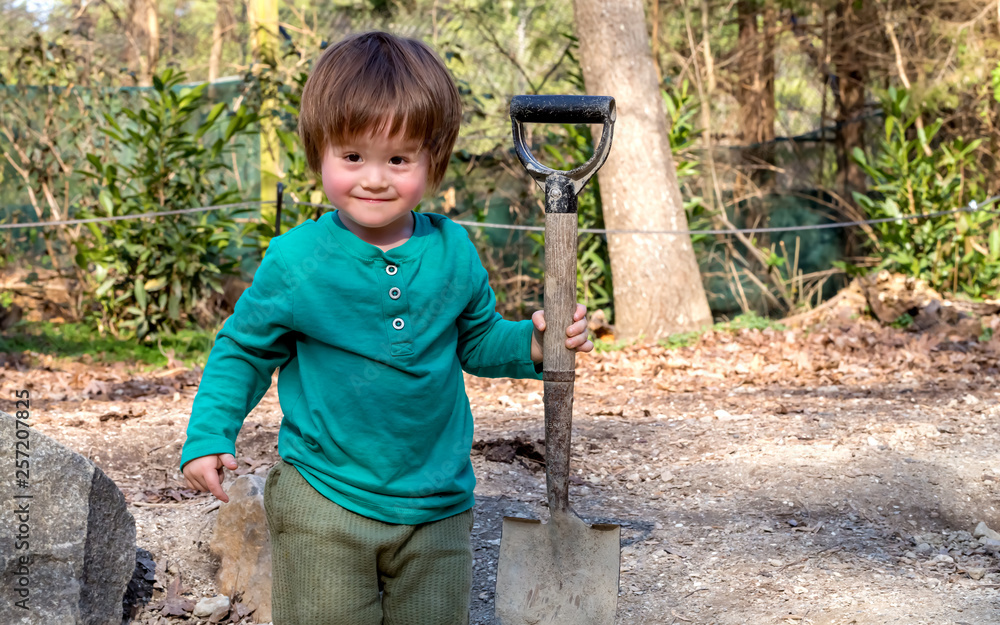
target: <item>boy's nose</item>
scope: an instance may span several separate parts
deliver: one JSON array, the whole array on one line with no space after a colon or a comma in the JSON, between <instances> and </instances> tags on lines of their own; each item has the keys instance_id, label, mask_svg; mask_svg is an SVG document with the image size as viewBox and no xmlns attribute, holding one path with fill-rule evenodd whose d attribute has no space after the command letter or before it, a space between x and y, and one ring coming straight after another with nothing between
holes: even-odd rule
<instances>
[{"instance_id":1,"label":"boy's nose","mask_svg":"<svg viewBox=\"0 0 1000 625\"><path fill-rule=\"evenodd\" d=\"M387 184L387 177L383 168L379 166L371 166L366 168L361 183L364 188L384 188Z\"/></svg>"}]
</instances>

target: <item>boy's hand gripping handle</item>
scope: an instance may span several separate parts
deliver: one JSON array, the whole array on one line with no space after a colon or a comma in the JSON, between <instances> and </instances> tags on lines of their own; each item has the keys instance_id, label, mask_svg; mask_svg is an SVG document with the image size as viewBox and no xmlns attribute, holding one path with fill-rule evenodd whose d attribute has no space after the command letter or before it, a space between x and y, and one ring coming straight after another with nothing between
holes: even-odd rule
<instances>
[{"instance_id":1,"label":"boy's hand gripping handle","mask_svg":"<svg viewBox=\"0 0 1000 625\"><path fill-rule=\"evenodd\" d=\"M543 336L544 397L546 428L546 458L549 511L556 515L568 512L568 486L575 361L575 352L565 346L565 329L571 325L576 306L577 262L577 194L606 160L610 148L616 114L614 98L606 96L513 96L510 111L515 149L522 164L546 193L545 217L545 273L544 302L546 330ZM552 170L538 162L523 141L522 126L523 122L560 123L603 123L603 130L599 144L591 159L581 166L569 171Z\"/></svg>"}]
</instances>

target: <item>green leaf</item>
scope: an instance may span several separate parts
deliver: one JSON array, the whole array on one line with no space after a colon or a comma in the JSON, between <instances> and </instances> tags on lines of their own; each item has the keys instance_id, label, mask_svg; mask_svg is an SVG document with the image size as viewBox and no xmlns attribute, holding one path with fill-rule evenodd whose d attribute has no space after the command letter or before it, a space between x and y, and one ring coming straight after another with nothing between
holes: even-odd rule
<instances>
[{"instance_id":1,"label":"green leaf","mask_svg":"<svg viewBox=\"0 0 1000 625\"><path fill-rule=\"evenodd\" d=\"M171 289L168 304L168 313L171 319L175 320L179 319L179 305L182 292L180 281L176 278L171 282Z\"/></svg>"},{"instance_id":2,"label":"green leaf","mask_svg":"<svg viewBox=\"0 0 1000 625\"><path fill-rule=\"evenodd\" d=\"M991 72L991 80L994 91L993 92L993 97L996 102L1000 103L1000 61L998 61L997 65Z\"/></svg>"},{"instance_id":3,"label":"green leaf","mask_svg":"<svg viewBox=\"0 0 1000 625\"><path fill-rule=\"evenodd\" d=\"M229 124L228 124L223 137L221 141L225 143L229 141L238 129L240 122L240 115L238 114L231 118Z\"/></svg>"},{"instance_id":4,"label":"green leaf","mask_svg":"<svg viewBox=\"0 0 1000 625\"><path fill-rule=\"evenodd\" d=\"M898 217L902 214L898 205L895 200L889 198L884 201L883 207L887 215L891 217Z\"/></svg>"},{"instance_id":5,"label":"green leaf","mask_svg":"<svg viewBox=\"0 0 1000 625\"><path fill-rule=\"evenodd\" d=\"M136 280L134 287L134 293L136 301L140 310L145 310L147 306L147 298L145 289L143 283L143 279L140 278Z\"/></svg>"},{"instance_id":6,"label":"green leaf","mask_svg":"<svg viewBox=\"0 0 1000 625\"><path fill-rule=\"evenodd\" d=\"M109 277L101 284L95 292L95 296L99 297L103 296L115 283L115 277Z\"/></svg>"},{"instance_id":7,"label":"green leaf","mask_svg":"<svg viewBox=\"0 0 1000 625\"><path fill-rule=\"evenodd\" d=\"M221 113L226 109L226 102L220 102L212 108L206 119L198 130L195 135L195 139L202 137L212 126Z\"/></svg>"},{"instance_id":8,"label":"green leaf","mask_svg":"<svg viewBox=\"0 0 1000 625\"><path fill-rule=\"evenodd\" d=\"M97 241L97 248L104 248L106 245L106 241L97 223L90 222L85 225Z\"/></svg>"},{"instance_id":9,"label":"green leaf","mask_svg":"<svg viewBox=\"0 0 1000 625\"><path fill-rule=\"evenodd\" d=\"M964 235L968 232L969 228L969 224L967 218L965 214L960 214L956 221L956 232L960 235Z\"/></svg>"},{"instance_id":10,"label":"green leaf","mask_svg":"<svg viewBox=\"0 0 1000 625\"><path fill-rule=\"evenodd\" d=\"M99 173L103 174L103 166L98 156L94 154L88 153L86 156L86 158L94 167Z\"/></svg>"},{"instance_id":11,"label":"green leaf","mask_svg":"<svg viewBox=\"0 0 1000 625\"><path fill-rule=\"evenodd\" d=\"M167 277L161 276L152 279L145 284L145 288L146 292L154 292L159 290L163 288L167 283Z\"/></svg>"},{"instance_id":12,"label":"green leaf","mask_svg":"<svg viewBox=\"0 0 1000 625\"><path fill-rule=\"evenodd\" d=\"M114 216L114 205L110 193L106 189L102 189L99 193L99 202L104 209L107 216Z\"/></svg>"}]
</instances>

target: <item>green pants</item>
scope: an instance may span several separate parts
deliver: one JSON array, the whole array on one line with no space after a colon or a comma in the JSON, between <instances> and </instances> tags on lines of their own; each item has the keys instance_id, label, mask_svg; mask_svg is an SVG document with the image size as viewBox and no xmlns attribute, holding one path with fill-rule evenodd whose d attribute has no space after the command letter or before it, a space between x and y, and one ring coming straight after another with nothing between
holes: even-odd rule
<instances>
[{"instance_id":1,"label":"green pants","mask_svg":"<svg viewBox=\"0 0 1000 625\"><path fill-rule=\"evenodd\" d=\"M266 480L264 500L272 547L272 605L274 625L468 625L472 573L471 531L473 519L471 510L434 522L417 525L395 525L371 519L346 510L318 493L293 466L280 460L270 471Z\"/></svg>"}]
</instances>

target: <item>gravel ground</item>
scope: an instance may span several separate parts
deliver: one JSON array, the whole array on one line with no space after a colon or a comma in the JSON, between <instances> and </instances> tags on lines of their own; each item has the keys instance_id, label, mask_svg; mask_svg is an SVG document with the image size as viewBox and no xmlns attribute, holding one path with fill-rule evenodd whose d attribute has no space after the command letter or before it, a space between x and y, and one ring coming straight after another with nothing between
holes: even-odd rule
<instances>
[{"instance_id":1,"label":"gravel ground","mask_svg":"<svg viewBox=\"0 0 1000 625\"><path fill-rule=\"evenodd\" d=\"M709 332L692 346L671 350L646 345L578 357L571 501L580 515L590 522L616 523L623 528L618 624L984 624L1000 622L1000 562L991 544L972 535L979 522L1000 530L998 432L991 426L1000 410L996 362L1000 340L983 341L942 332L910 333L859 320L845 325L786 331ZM32 388L35 427L92 459L123 489L137 523L138 545L152 552L163 588L180 574L190 599L213 595L216 562L207 550L217 509L212 498L183 489L176 468L199 373L178 368L153 374L27 354L7 357L0 372L1 409L9 412L13 389ZM466 378L477 424L473 461L478 474L472 623L490 623L502 516L545 518L542 382ZM275 461L280 412L274 385L246 421L237 444L243 472L265 473ZM151 608L164 593L159 590L135 623L202 623L196 618L164 617Z\"/></svg>"}]
</instances>

